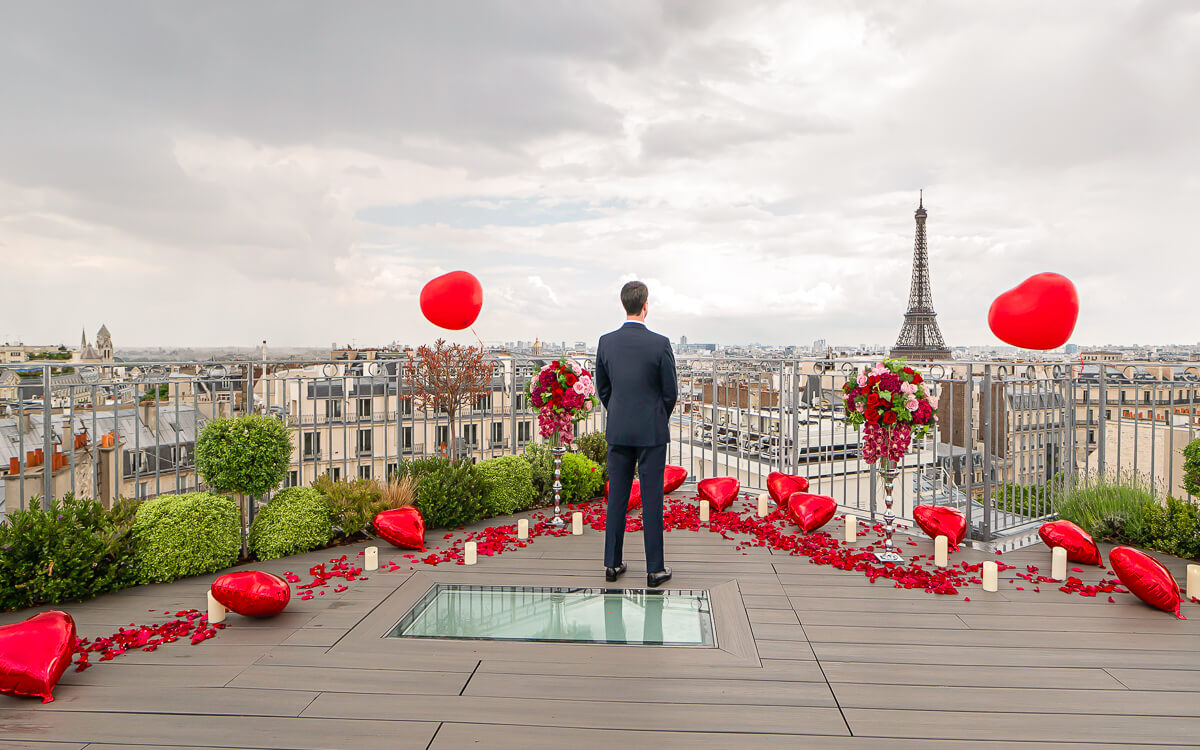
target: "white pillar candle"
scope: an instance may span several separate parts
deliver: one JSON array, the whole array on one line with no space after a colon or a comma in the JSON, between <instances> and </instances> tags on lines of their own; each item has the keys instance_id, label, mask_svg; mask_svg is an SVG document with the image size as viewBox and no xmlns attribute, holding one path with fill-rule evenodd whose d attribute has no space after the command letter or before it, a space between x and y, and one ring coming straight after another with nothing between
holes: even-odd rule
<instances>
[{"instance_id":1,"label":"white pillar candle","mask_svg":"<svg viewBox=\"0 0 1200 750\"><path fill-rule=\"evenodd\" d=\"M378 548L374 546L366 548L364 552L364 570L369 571L377 570L379 566L378 561Z\"/></svg>"},{"instance_id":2,"label":"white pillar candle","mask_svg":"<svg viewBox=\"0 0 1200 750\"><path fill-rule=\"evenodd\" d=\"M700 500L700 519L701 523L708 523L710 520L710 503L706 500Z\"/></svg>"},{"instance_id":3,"label":"white pillar candle","mask_svg":"<svg viewBox=\"0 0 1200 750\"><path fill-rule=\"evenodd\" d=\"M210 590L207 593L207 601L208 621L210 624L223 622L226 617L226 609L222 604L217 601Z\"/></svg>"},{"instance_id":4,"label":"white pillar candle","mask_svg":"<svg viewBox=\"0 0 1200 750\"><path fill-rule=\"evenodd\" d=\"M948 537L945 535L939 535L934 539L935 557L935 566L943 568L948 567Z\"/></svg>"},{"instance_id":5,"label":"white pillar candle","mask_svg":"<svg viewBox=\"0 0 1200 750\"><path fill-rule=\"evenodd\" d=\"M983 575L982 577L984 590L988 592L994 592L998 591L998 566L996 562L992 561L987 561L983 563Z\"/></svg>"},{"instance_id":6,"label":"white pillar candle","mask_svg":"<svg viewBox=\"0 0 1200 750\"><path fill-rule=\"evenodd\" d=\"M477 562L477 543L474 541L467 541L464 546L464 565L475 565Z\"/></svg>"},{"instance_id":7,"label":"white pillar candle","mask_svg":"<svg viewBox=\"0 0 1200 750\"><path fill-rule=\"evenodd\" d=\"M529 523L528 519L519 519L518 524L518 530L517 535L519 540L525 540L529 538Z\"/></svg>"},{"instance_id":8,"label":"white pillar candle","mask_svg":"<svg viewBox=\"0 0 1200 750\"><path fill-rule=\"evenodd\" d=\"M1187 580L1186 593L1189 598L1200 598L1200 565L1194 564L1189 564L1187 568Z\"/></svg>"},{"instance_id":9,"label":"white pillar candle","mask_svg":"<svg viewBox=\"0 0 1200 750\"><path fill-rule=\"evenodd\" d=\"M760 495L758 498L758 517L765 517L769 514L768 505L768 495Z\"/></svg>"},{"instance_id":10,"label":"white pillar candle","mask_svg":"<svg viewBox=\"0 0 1200 750\"><path fill-rule=\"evenodd\" d=\"M1067 576L1067 549L1060 547L1056 547L1052 549L1052 561L1051 578L1057 580L1065 580Z\"/></svg>"},{"instance_id":11,"label":"white pillar candle","mask_svg":"<svg viewBox=\"0 0 1200 750\"><path fill-rule=\"evenodd\" d=\"M577 511L572 514L572 535L583 535L583 513Z\"/></svg>"},{"instance_id":12,"label":"white pillar candle","mask_svg":"<svg viewBox=\"0 0 1200 750\"><path fill-rule=\"evenodd\" d=\"M857 537L857 527L858 519L856 515L848 513L845 515L844 534L844 542L855 542Z\"/></svg>"}]
</instances>

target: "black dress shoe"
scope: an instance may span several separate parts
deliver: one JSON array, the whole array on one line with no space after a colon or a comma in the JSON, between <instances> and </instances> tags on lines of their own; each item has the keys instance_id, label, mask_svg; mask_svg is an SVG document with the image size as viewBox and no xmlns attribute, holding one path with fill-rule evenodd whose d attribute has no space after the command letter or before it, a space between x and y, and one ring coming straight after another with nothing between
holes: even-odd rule
<instances>
[{"instance_id":1,"label":"black dress shoe","mask_svg":"<svg viewBox=\"0 0 1200 750\"><path fill-rule=\"evenodd\" d=\"M615 582L620 576L626 572L627 568L626 563L621 563L617 568L605 567L605 577L607 582Z\"/></svg>"},{"instance_id":2,"label":"black dress shoe","mask_svg":"<svg viewBox=\"0 0 1200 750\"><path fill-rule=\"evenodd\" d=\"M672 575L672 571L670 567L665 567L663 571L656 573L650 573L647 578L649 587L657 587L671 579Z\"/></svg>"}]
</instances>

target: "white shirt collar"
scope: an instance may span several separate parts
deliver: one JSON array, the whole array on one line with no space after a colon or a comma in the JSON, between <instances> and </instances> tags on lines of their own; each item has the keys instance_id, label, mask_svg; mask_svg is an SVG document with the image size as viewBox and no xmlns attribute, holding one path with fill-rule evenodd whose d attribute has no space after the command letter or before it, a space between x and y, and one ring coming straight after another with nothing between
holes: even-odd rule
<instances>
[{"instance_id":1,"label":"white shirt collar","mask_svg":"<svg viewBox=\"0 0 1200 750\"><path fill-rule=\"evenodd\" d=\"M645 324L644 321L634 320L626 320L625 323L633 323L644 326L645 328Z\"/></svg>"}]
</instances>

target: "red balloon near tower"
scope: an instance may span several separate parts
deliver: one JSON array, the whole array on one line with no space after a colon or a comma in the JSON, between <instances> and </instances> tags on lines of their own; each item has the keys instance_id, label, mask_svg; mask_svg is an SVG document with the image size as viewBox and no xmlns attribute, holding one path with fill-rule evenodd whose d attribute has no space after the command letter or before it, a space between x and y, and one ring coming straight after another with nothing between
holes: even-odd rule
<instances>
[{"instance_id":1,"label":"red balloon near tower","mask_svg":"<svg viewBox=\"0 0 1200 750\"><path fill-rule=\"evenodd\" d=\"M435 278L427 283L422 289L419 300L422 313L434 325L451 330L462 330L472 325L478 317L483 304L483 291L479 280L467 271L454 271Z\"/></svg>"},{"instance_id":2,"label":"red balloon near tower","mask_svg":"<svg viewBox=\"0 0 1200 750\"><path fill-rule=\"evenodd\" d=\"M1041 273L1027 279L1019 285L996 298L989 309L988 318L989 326L995 335L1008 344L1022 348L1043 350L1054 349L1066 343L1075 327L1079 311L1079 301L1076 288L1068 278L1056 273Z\"/></svg>"}]
</instances>

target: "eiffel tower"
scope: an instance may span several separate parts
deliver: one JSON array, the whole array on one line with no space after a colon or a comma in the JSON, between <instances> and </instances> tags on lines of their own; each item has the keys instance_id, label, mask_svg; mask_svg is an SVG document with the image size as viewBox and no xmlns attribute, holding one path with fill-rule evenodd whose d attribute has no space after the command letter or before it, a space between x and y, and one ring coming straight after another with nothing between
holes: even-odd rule
<instances>
[{"instance_id":1,"label":"eiffel tower","mask_svg":"<svg viewBox=\"0 0 1200 750\"><path fill-rule=\"evenodd\" d=\"M951 360L951 353L945 344L937 323L932 301L926 234L926 223L927 213L923 206L923 193L922 189L919 207L915 213L916 226L911 287L908 309L904 317L904 323L895 347L891 350L890 357L904 357L911 361Z\"/></svg>"}]
</instances>

